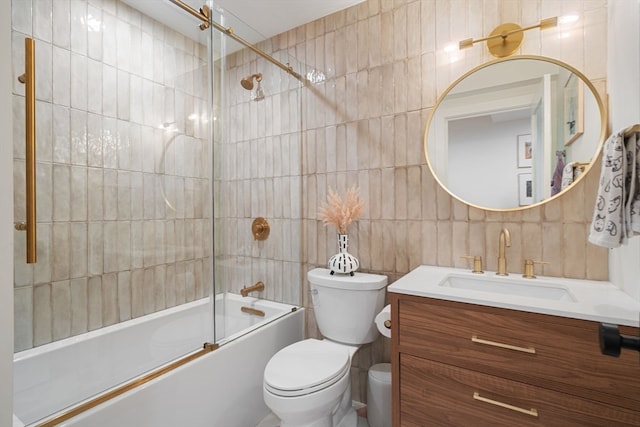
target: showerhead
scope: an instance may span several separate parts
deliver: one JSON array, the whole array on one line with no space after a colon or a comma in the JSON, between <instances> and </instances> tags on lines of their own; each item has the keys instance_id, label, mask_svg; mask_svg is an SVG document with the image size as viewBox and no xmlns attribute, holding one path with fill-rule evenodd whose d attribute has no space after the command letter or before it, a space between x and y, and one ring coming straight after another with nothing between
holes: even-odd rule
<instances>
[{"instance_id":1,"label":"showerhead","mask_svg":"<svg viewBox=\"0 0 640 427\"><path fill-rule=\"evenodd\" d=\"M250 76L241 79L241 84L244 89L248 90L252 90L254 86L253 79L255 78L256 81L259 82L262 80L262 75L261 73L257 73Z\"/></svg>"}]
</instances>

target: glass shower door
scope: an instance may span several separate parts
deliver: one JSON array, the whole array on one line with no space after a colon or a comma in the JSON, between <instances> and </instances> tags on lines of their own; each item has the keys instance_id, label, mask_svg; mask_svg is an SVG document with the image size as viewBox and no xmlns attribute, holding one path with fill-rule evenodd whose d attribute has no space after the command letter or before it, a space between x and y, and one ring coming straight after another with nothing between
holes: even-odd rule
<instances>
[{"instance_id":1,"label":"glass shower door","mask_svg":"<svg viewBox=\"0 0 640 427\"><path fill-rule=\"evenodd\" d=\"M14 216L17 223L26 220L26 99L24 86L17 79L25 70L25 38L35 39L35 101L36 263L26 263L25 231L15 230L14 303L15 310L14 413L25 423L32 423L202 347L203 342L213 340L211 230L210 103L210 29L201 37L175 30L172 24L180 20L181 12L172 4L154 1L12 0L14 164ZM199 24L190 17L184 17L193 28Z\"/></svg>"}]
</instances>

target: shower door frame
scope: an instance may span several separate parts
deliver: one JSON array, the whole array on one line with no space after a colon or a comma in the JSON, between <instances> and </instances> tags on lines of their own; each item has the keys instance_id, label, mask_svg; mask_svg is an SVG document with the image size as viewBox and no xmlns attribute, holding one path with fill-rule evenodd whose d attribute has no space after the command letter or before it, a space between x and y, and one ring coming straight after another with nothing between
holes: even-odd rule
<instances>
[{"instance_id":1,"label":"shower door frame","mask_svg":"<svg viewBox=\"0 0 640 427\"><path fill-rule=\"evenodd\" d=\"M14 218L14 160L12 131L14 120L22 121L17 117L12 117L14 97L14 64L12 39L15 30L20 36L32 37L33 29L29 32L14 29L12 9L16 4L9 1L0 6L4 18L0 39L0 54L11 59L0 66L0 94L6 95L0 98L0 112L3 116L0 120L0 136L5 143L0 146L0 194L5 196L4 208L0 208L0 217L9 227L3 227L0 232L3 251L0 254L0 267L5 267L1 270L12 273L2 275L0 282L0 334L0 378L2 378L0 389L0 425L11 425L14 411L13 369L15 352L14 341L14 327L15 323L14 302L15 283L14 270L14 262L23 262L22 258L14 256L14 240L24 236L14 234L13 223L20 218ZM37 426L54 426L115 397L140 386L218 348L218 345L207 342L198 350L201 340L188 353L173 360L168 360L162 365L153 369L147 373L142 372L119 386L115 385L96 397L85 396L84 400L77 402L69 409L62 409L34 422ZM183 116L185 126L184 135L200 141L208 146L212 144L210 122L212 107L211 99L207 98L202 101L184 88L184 97L193 96L193 107L203 106L202 110L205 121L199 132L194 130L188 131L186 124L192 117ZM205 253L202 258L203 269L201 294L195 291L195 298L213 298L212 270L213 266L203 264L213 263L212 255L207 258ZM213 212L206 213L208 205L205 209L206 200L202 200L202 217L193 216L194 220L209 221L211 229L213 228ZM202 172L197 175L186 175L181 179L206 180L212 187L212 172L210 168L206 177ZM198 55L194 53L196 59L193 63L193 69L188 67L182 70L186 73L195 73L202 66L202 62L197 60ZM212 80L212 73L210 52L207 50L207 77L202 74L210 84ZM159 180L167 175L163 169L156 166L151 172ZM129 124L134 122L133 118L121 118L117 115L111 119L116 123L121 119ZM163 214L163 216L155 216L151 220L169 220L173 217ZM164 136L165 150L174 141ZM135 124L142 126L148 126L147 120ZM70 111L73 105L61 105ZM85 114L92 112L88 107L85 111L79 108ZM200 192L194 191L194 197L200 197ZM45 40L44 43L49 43L53 46L53 40ZM87 79L87 84L92 85L90 75ZM210 36L209 45L213 43L214 37ZM120 69L113 65L114 70L119 73ZM176 86L171 88L177 92L180 88ZM33 335L31 348L37 347L33 342ZM7 420L2 419L5 413L8 416ZM96 113L102 120L103 114ZM213 334L206 339L213 340ZM129 268L133 269L133 265L130 261ZM212 152L205 153L210 158ZM140 170L141 175L148 170ZM104 171L106 164L99 169ZM140 153L145 154L143 146ZM185 215L183 219L192 219ZM137 317L131 312L131 318ZM194 87L197 80L194 76ZM122 72L130 72L129 68ZM24 126L21 122L16 126ZM84 167L93 166L88 163ZM86 218L88 224L91 218ZM91 274L88 268L86 274ZM175 77L182 77L178 73ZM185 258L186 262L192 258ZM128 220L134 219L131 215ZM103 323L102 327L109 326ZM146 221L146 216L141 218ZM58 341L54 338L51 342ZM176 257L175 261L181 260ZM125 166L124 170L129 171ZM117 166L115 170L120 170ZM212 325L211 330L215 329Z\"/></svg>"},{"instance_id":2,"label":"shower door frame","mask_svg":"<svg viewBox=\"0 0 640 427\"><path fill-rule=\"evenodd\" d=\"M0 269L3 273L0 277L0 379L0 425L12 425L13 401L13 333L14 329L13 306L13 170L13 161L12 144L8 144L12 139L12 61L3 61L0 65L0 141L4 141L0 146L0 195L3 201L0 207L0 238ZM11 2L3 2L0 6L0 57L11 58Z\"/></svg>"}]
</instances>

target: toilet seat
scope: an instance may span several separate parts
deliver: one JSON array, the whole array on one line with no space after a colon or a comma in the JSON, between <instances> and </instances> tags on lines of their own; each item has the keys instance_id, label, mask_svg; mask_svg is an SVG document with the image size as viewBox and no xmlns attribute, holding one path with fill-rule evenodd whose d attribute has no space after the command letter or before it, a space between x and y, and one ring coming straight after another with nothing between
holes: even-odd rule
<instances>
[{"instance_id":1,"label":"toilet seat","mask_svg":"<svg viewBox=\"0 0 640 427\"><path fill-rule=\"evenodd\" d=\"M266 390L275 395L285 397L293 397L307 395L331 386L347 375L350 369L350 355L348 349L327 342L314 339L307 339L293 344L281 350L273 356L266 366L264 373L264 385Z\"/></svg>"}]
</instances>

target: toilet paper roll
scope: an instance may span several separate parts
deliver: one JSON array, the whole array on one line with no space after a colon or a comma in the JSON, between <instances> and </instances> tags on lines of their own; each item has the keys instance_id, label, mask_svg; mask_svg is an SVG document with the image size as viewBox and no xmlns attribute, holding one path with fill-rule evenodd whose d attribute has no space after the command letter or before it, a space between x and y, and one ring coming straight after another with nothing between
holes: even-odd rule
<instances>
[{"instance_id":1,"label":"toilet paper roll","mask_svg":"<svg viewBox=\"0 0 640 427\"><path fill-rule=\"evenodd\" d=\"M386 305L376 316L375 319L375 323L377 328L382 335L388 338L392 337L391 336L391 310L390 305Z\"/></svg>"}]
</instances>

